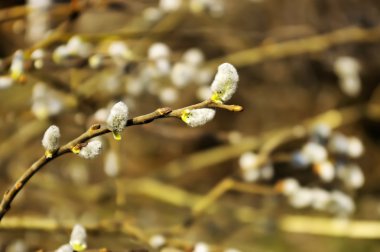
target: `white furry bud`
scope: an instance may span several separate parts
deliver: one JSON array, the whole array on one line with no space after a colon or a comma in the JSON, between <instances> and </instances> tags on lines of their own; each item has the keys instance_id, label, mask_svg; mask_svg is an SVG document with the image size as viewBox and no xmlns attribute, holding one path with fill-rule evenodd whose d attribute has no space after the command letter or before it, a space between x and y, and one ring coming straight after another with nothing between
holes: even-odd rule
<instances>
[{"instance_id":1,"label":"white furry bud","mask_svg":"<svg viewBox=\"0 0 380 252\"><path fill-rule=\"evenodd\" d=\"M174 88L170 87L164 87L166 88L162 88L159 92L159 97L160 101L164 104L172 104L176 102L178 100L179 96L178 90Z\"/></svg>"},{"instance_id":2,"label":"white furry bud","mask_svg":"<svg viewBox=\"0 0 380 252\"><path fill-rule=\"evenodd\" d=\"M288 199L291 206L292 206L295 208L299 209L307 207L311 205L313 201L313 193L311 189L307 188L299 188L299 189L294 192L294 193L290 195Z\"/></svg>"},{"instance_id":3,"label":"white furry bud","mask_svg":"<svg viewBox=\"0 0 380 252\"><path fill-rule=\"evenodd\" d=\"M91 51L91 45L83 41L83 39L79 36L74 36L70 38L66 46L69 53L71 55L79 56L84 58L88 56L89 55Z\"/></svg>"},{"instance_id":4,"label":"white furry bud","mask_svg":"<svg viewBox=\"0 0 380 252\"><path fill-rule=\"evenodd\" d=\"M247 170L256 169L257 167L258 162L258 158L257 154L256 154L252 152L246 152L242 154L239 159L239 165L242 170Z\"/></svg>"},{"instance_id":5,"label":"white furry bud","mask_svg":"<svg viewBox=\"0 0 380 252\"><path fill-rule=\"evenodd\" d=\"M353 189L357 189L363 186L365 181L365 178L363 172L359 166L355 164L351 164L344 167L341 167L338 174L339 176L347 187Z\"/></svg>"},{"instance_id":6,"label":"white furry bud","mask_svg":"<svg viewBox=\"0 0 380 252\"><path fill-rule=\"evenodd\" d=\"M236 91L239 78L238 74L234 66L228 63L222 63L218 68L217 74L215 76L214 80L211 85L211 89L213 93L211 99L216 102L221 103L228 101Z\"/></svg>"},{"instance_id":7,"label":"white furry bud","mask_svg":"<svg viewBox=\"0 0 380 252\"><path fill-rule=\"evenodd\" d=\"M69 51L66 45L60 45L54 50L52 58L55 63L60 63L66 59L69 55Z\"/></svg>"},{"instance_id":8,"label":"white furry bud","mask_svg":"<svg viewBox=\"0 0 380 252\"><path fill-rule=\"evenodd\" d=\"M326 160L328 153L327 155L327 151L325 147L319 144L312 142L307 142L303 147L301 151L312 163L317 163Z\"/></svg>"},{"instance_id":9,"label":"white furry bud","mask_svg":"<svg viewBox=\"0 0 380 252\"><path fill-rule=\"evenodd\" d=\"M116 152L111 150L112 151L107 152L105 157L104 166L104 170L106 174L110 177L116 177L119 173L119 159Z\"/></svg>"},{"instance_id":10,"label":"white furry bud","mask_svg":"<svg viewBox=\"0 0 380 252\"><path fill-rule=\"evenodd\" d=\"M88 62L89 66L93 69L97 69L103 66L104 61L104 57L100 54L96 54L92 56L88 59Z\"/></svg>"},{"instance_id":11,"label":"white furry bud","mask_svg":"<svg viewBox=\"0 0 380 252\"><path fill-rule=\"evenodd\" d=\"M131 58L132 58L132 53L128 46L122 41L115 41L111 43L108 49L108 52L111 57L115 60L117 60L117 61L121 59L123 60L127 60Z\"/></svg>"},{"instance_id":12,"label":"white furry bud","mask_svg":"<svg viewBox=\"0 0 380 252\"><path fill-rule=\"evenodd\" d=\"M0 89L4 89L10 87L12 85L14 81L11 77L7 76L0 76Z\"/></svg>"},{"instance_id":13,"label":"white furry bud","mask_svg":"<svg viewBox=\"0 0 380 252\"><path fill-rule=\"evenodd\" d=\"M159 6L162 11L167 12L172 12L176 11L180 8L182 4L182 0L160 0L159 2Z\"/></svg>"},{"instance_id":14,"label":"white furry bud","mask_svg":"<svg viewBox=\"0 0 380 252\"><path fill-rule=\"evenodd\" d=\"M121 138L120 134L124 128L127 122L128 118L128 108L126 104L120 101L113 106L107 119L107 124L108 128L112 131L116 140L120 140Z\"/></svg>"},{"instance_id":15,"label":"white furry bud","mask_svg":"<svg viewBox=\"0 0 380 252\"><path fill-rule=\"evenodd\" d=\"M182 57L184 62L193 66L197 66L201 65L204 61L204 55L202 51L200 49L196 48L191 48L184 53L183 57Z\"/></svg>"},{"instance_id":16,"label":"white furry bud","mask_svg":"<svg viewBox=\"0 0 380 252\"><path fill-rule=\"evenodd\" d=\"M210 250L209 245L203 242L199 242L195 244L193 252L209 252Z\"/></svg>"},{"instance_id":17,"label":"white furry bud","mask_svg":"<svg viewBox=\"0 0 380 252\"><path fill-rule=\"evenodd\" d=\"M342 76L358 75L357 74L360 69L360 65L358 61L354 58L349 56L341 56L343 57L339 57L334 63L334 69L337 75Z\"/></svg>"},{"instance_id":18,"label":"white furry bud","mask_svg":"<svg viewBox=\"0 0 380 252\"><path fill-rule=\"evenodd\" d=\"M276 191L283 193L283 194L288 196L294 194L298 189L299 191L300 186L299 182L296 179L292 178L288 178L278 181L275 186Z\"/></svg>"},{"instance_id":19,"label":"white furry bud","mask_svg":"<svg viewBox=\"0 0 380 252\"><path fill-rule=\"evenodd\" d=\"M165 237L163 235L157 234L158 235L153 235L155 236L150 237L149 241L149 245L153 248L157 249L165 245L167 241Z\"/></svg>"},{"instance_id":20,"label":"white furry bud","mask_svg":"<svg viewBox=\"0 0 380 252\"><path fill-rule=\"evenodd\" d=\"M161 9L154 7L147 7L143 12L143 18L149 22L155 22L162 18L163 13Z\"/></svg>"},{"instance_id":21,"label":"white furry bud","mask_svg":"<svg viewBox=\"0 0 380 252\"><path fill-rule=\"evenodd\" d=\"M151 60L156 60L164 58L167 59L170 55L170 49L166 44L159 42L151 45L148 50L148 58Z\"/></svg>"},{"instance_id":22,"label":"white furry bud","mask_svg":"<svg viewBox=\"0 0 380 252\"><path fill-rule=\"evenodd\" d=\"M335 169L333 165L330 161L326 160L323 161L318 163L317 162L314 166L314 171L318 174L322 181L327 182L331 182L335 177Z\"/></svg>"},{"instance_id":23,"label":"white furry bud","mask_svg":"<svg viewBox=\"0 0 380 252\"><path fill-rule=\"evenodd\" d=\"M348 156L352 158L356 158L360 157L363 153L364 151L364 147L362 141L356 137L350 137L349 139L348 137L348 141L347 152Z\"/></svg>"},{"instance_id":24,"label":"white furry bud","mask_svg":"<svg viewBox=\"0 0 380 252\"><path fill-rule=\"evenodd\" d=\"M326 210L330 202L331 198L331 196L329 192L325 190L318 188L314 188L312 189L313 197L312 207L317 210Z\"/></svg>"},{"instance_id":25,"label":"white furry bud","mask_svg":"<svg viewBox=\"0 0 380 252\"><path fill-rule=\"evenodd\" d=\"M11 77L15 80L19 80L21 79L24 73L24 60L25 60L24 56L24 52L22 50L18 50L14 53L10 67L10 69Z\"/></svg>"},{"instance_id":26,"label":"white furry bud","mask_svg":"<svg viewBox=\"0 0 380 252\"><path fill-rule=\"evenodd\" d=\"M336 73L340 79L340 87L341 89L346 95L354 97L358 95L360 93L361 89L361 83L359 73L360 69L360 65L358 61L354 58L347 56L342 56L344 57L340 57L335 61L334 65L334 69Z\"/></svg>"},{"instance_id":27,"label":"white furry bud","mask_svg":"<svg viewBox=\"0 0 380 252\"><path fill-rule=\"evenodd\" d=\"M355 210L355 204L352 198L346 194L340 191L333 191L331 194L331 202L329 208L330 211L334 213L342 216L346 216L352 214Z\"/></svg>"},{"instance_id":28,"label":"white furry bud","mask_svg":"<svg viewBox=\"0 0 380 252\"><path fill-rule=\"evenodd\" d=\"M205 124L214 118L215 114L215 110L213 109L206 108L202 108L200 109L186 110L182 113L181 118L185 123L192 127L195 127L200 126Z\"/></svg>"},{"instance_id":29,"label":"white furry bud","mask_svg":"<svg viewBox=\"0 0 380 252\"><path fill-rule=\"evenodd\" d=\"M54 125L51 125L45 132L42 140L42 144L46 151L45 153L46 157L51 158L53 153L59 148L59 145L60 131L58 127Z\"/></svg>"},{"instance_id":30,"label":"white furry bud","mask_svg":"<svg viewBox=\"0 0 380 252\"><path fill-rule=\"evenodd\" d=\"M87 236L85 228L81 225L80 224L76 224L73 228L70 239L70 242L69 242L71 246L74 251L82 251L86 249L87 247L87 241L86 243Z\"/></svg>"},{"instance_id":31,"label":"white furry bud","mask_svg":"<svg viewBox=\"0 0 380 252\"><path fill-rule=\"evenodd\" d=\"M173 67L170 76L172 82L176 87L181 88L185 87L186 86L190 83L191 83L194 77L196 72L194 67L192 65L183 63L181 62L177 62Z\"/></svg>"},{"instance_id":32,"label":"white furry bud","mask_svg":"<svg viewBox=\"0 0 380 252\"><path fill-rule=\"evenodd\" d=\"M69 244L65 244L59 247L59 248L54 251L56 252L73 252L73 249L71 245Z\"/></svg>"},{"instance_id":33,"label":"white furry bud","mask_svg":"<svg viewBox=\"0 0 380 252\"><path fill-rule=\"evenodd\" d=\"M95 140L95 141L88 142L86 146L82 147L79 152L79 156L84 157L82 158L90 159L94 158L100 154L102 147L102 143L99 141Z\"/></svg>"}]
</instances>

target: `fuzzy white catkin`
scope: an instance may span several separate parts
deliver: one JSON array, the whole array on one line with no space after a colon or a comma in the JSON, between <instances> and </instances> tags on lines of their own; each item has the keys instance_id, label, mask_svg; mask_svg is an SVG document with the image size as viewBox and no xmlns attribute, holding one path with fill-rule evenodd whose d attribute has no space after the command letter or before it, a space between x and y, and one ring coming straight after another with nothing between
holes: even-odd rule
<instances>
[{"instance_id":1,"label":"fuzzy white catkin","mask_svg":"<svg viewBox=\"0 0 380 252\"><path fill-rule=\"evenodd\" d=\"M73 36L68 40L67 45L66 44L68 50L70 54L78 54L81 49L84 42L83 41L79 36Z\"/></svg>"},{"instance_id":2,"label":"fuzzy white catkin","mask_svg":"<svg viewBox=\"0 0 380 252\"><path fill-rule=\"evenodd\" d=\"M197 66L201 65L204 61L204 55L202 51L200 49L196 48L193 48L189 49L184 53L183 57L182 57L184 62L193 66Z\"/></svg>"},{"instance_id":3,"label":"fuzzy white catkin","mask_svg":"<svg viewBox=\"0 0 380 252\"><path fill-rule=\"evenodd\" d=\"M51 125L45 132L42 140L42 144L45 149L50 152L52 152L56 151L59 147L59 145L60 131L58 127L54 125Z\"/></svg>"},{"instance_id":4,"label":"fuzzy white catkin","mask_svg":"<svg viewBox=\"0 0 380 252\"><path fill-rule=\"evenodd\" d=\"M301 151L312 163L321 162L327 159L327 151L325 147L317 143L311 142L307 142L303 147Z\"/></svg>"},{"instance_id":5,"label":"fuzzy white catkin","mask_svg":"<svg viewBox=\"0 0 380 252\"><path fill-rule=\"evenodd\" d=\"M100 154L102 148L102 144L100 141L96 140L89 142L88 143L88 144L82 148L81 149L79 153L79 156L84 157L82 158L90 159L94 158Z\"/></svg>"},{"instance_id":6,"label":"fuzzy white catkin","mask_svg":"<svg viewBox=\"0 0 380 252\"><path fill-rule=\"evenodd\" d=\"M10 87L13 83L14 80L11 77L7 76L0 76L0 89L4 89Z\"/></svg>"},{"instance_id":7,"label":"fuzzy white catkin","mask_svg":"<svg viewBox=\"0 0 380 252\"><path fill-rule=\"evenodd\" d=\"M104 166L104 170L108 177L114 177L118 175L119 171L119 160L116 152L111 150L112 151L107 152L105 156Z\"/></svg>"},{"instance_id":8,"label":"fuzzy white catkin","mask_svg":"<svg viewBox=\"0 0 380 252\"><path fill-rule=\"evenodd\" d=\"M241 252L241 250L234 248L228 248L223 251L224 252Z\"/></svg>"},{"instance_id":9,"label":"fuzzy white catkin","mask_svg":"<svg viewBox=\"0 0 380 252\"><path fill-rule=\"evenodd\" d=\"M248 170L242 170L242 177L244 181L249 182L254 182L259 180L260 178L260 169L250 169Z\"/></svg>"},{"instance_id":10,"label":"fuzzy white catkin","mask_svg":"<svg viewBox=\"0 0 380 252\"><path fill-rule=\"evenodd\" d=\"M339 57L334 63L334 69L337 75L346 77L348 76L357 75L360 69L360 65L358 61L354 58L349 56L341 56L343 57Z\"/></svg>"},{"instance_id":11,"label":"fuzzy white catkin","mask_svg":"<svg viewBox=\"0 0 380 252\"><path fill-rule=\"evenodd\" d=\"M59 247L59 248L54 251L56 252L73 252L73 249L71 245L69 244L65 244Z\"/></svg>"},{"instance_id":12,"label":"fuzzy white catkin","mask_svg":"<svg viewBox=\"0 0 380 252\"><path fill-rule=\"evenodd\" d=\"M149 22L155 22L160 19L163 15L163 13L161 9L154 7L149 7L145 9L144 8L143 14L143 18Z\"/></svg>"},{"instance_id":13,"label":"fuzzy white catkin","mask_svg":"<svg viewBox=\"0 0 380 252\"><path fill-rule=\"evenodd\" d=\"M126 104L121 101L120 101L113 106L107 119L107 125L110 130L114 132L120 133L124 128L127 122L128 118L128 108Z\"/></svg>"},{"instance_id":14,"label":"fuzzy white catkin","mask_svg":"<svg viewBox=\"0 0 380 252\"><path fill-rule=\"evenodd\" d=\"M362 87L361 81L359 75L350 75L342 77L339 83L339 86L343 93L347 95L347 96L354 97L358 96L360 94Z\"/></svg>"},{"instance_id":15,"label":"fuzzy white catkin","mask_svg":"<svg viewBox=\"0 0 380 252\"><path fill-rule=\"evenodd\" d=\"M295 208L299 209L307 207L311 205L313 201L313 194L311 189L307 188L299 188L299 189L294 192L294 193L290 195L288 199L291 206L292 206Z\"/></svg>"},{"instance_id":16,"label":"fuzzy white catkin","mask_svg":"<svg viewBox=\"0 0 380 252\"><path fill-rule=\"evenodd\" d=\"M359 166L355 164L351 164L342 168L340 171L340 177L344 183L347 187L353 189L357 189L363 186L365 181L365 178L363 172Z\"/></svg>"},{"instance_id":17,"label":"fuzzy white catkin","mask_svg":"<svg viewBox=\"0 0 380 252\"><path fill-rule=\"evenodd\" d=\"M360 157L363 153L364 151L364 147L362 141L356 137L349 137L348 140L347 152L348 156L352 158L356 158Z\"/></svg>"},{"instance_id":18,"label":"fuzzy white catkin","mask_svg":"<svg viewBox=\"0 0 380 252\"><path fill-rule=\"evenodd\" d=\"M292 178L287 178L280 181L276 184L276 187L285 195L289 196L293 194L297 191L299 190L300 186L299 182L296 179Z\"/></svg>"},{"instance_id":19,"label":"fuzzy white catkin","mask_svg":"<svg viewBox=\"0 0 380 252\"><path fill-rule=\"evenodd\" d=\"M17 79L21 76L24 71L24 53L22 50L18 50L14 53L10 67L10 70L12 78Z\"/></svg>"},{"instance_id":20,"label":"fuzzy white catkin","mask_svg":"<svg viewBox=\"0 0 380 252\"><path fill-rule=\"evenodd\" d=\"M260 177L265 180L269 180L273 178L274 174L274 169L272 164L266 164L266 165L262 167L258 170L260 170Z\"/></svg>"},{"instance_id":21,"label":"fuzzy white catkin","mask_svg":"<svg viewBox=\"0 0 380 252\"><path fill-rule=\"evenodd\" d=\"M132 53L128 46L122 41L114 41L109 45L108 52L111 57L115 59L127 59L131 58L132 54Z\"/></svg>"},{"instance_id":22,"label":"fuzzy white catkin","mask_svg":"<svg viewBox=\"0 0 380 252\"><path fill-rule=\"evenodd\" d=\"M345 154L347 153L348 145L348 139L344 134L340 133L334 133L330 138L328 144L328 148L331 152L339 154Z\"/></svg>"},{"instance_id":23,"label":"fuzzy white catkin","mask_svg":"<svg viewBox=\"0 0 380 252\"><path fill-rule=\"evenodd\" d=\"M157 77L165 76L169 74L171 70L171 64L169 60L165 58L160 58L162 59L158 59L155 61L155 65L154 70Z\"/></svg>"},{"instance_id":24,"label":"fuzzy white catkin","mask_svg":"<svg viewBox=\"0 0 380 252\"><path fill-rule=\"evenodd\" d=\"M154 236L150 237L149 241L149 245L153 248L157 249L165 245L166 243L166 238L162 235L158 234L156 235L152 235Z\"/></svg>"},{"instance_id":25,"label":"fuzzy white catkin","mask_svg":"<svg viewBox=\"0 0 380 252\"><path fill-rule=\"evenodd\" d=\"M80 224L76 224L73 228L70 238L70 244L74 251L82 251L86 249L87 247L87 241L86 243L87 236L85 228L81 225Z\"/></svg>"},{"instance_id":26,"label":"fuzzy white catkin","mask_svg":"<svg viewBox=\"0 0 380 252\"><path fill-rule=\"evenodd\" d=\"M67 46L65 45L61 45L55 48L57 49L54 50L52 58L55 63L60 63L69 56L69 52Z\"/></svg>"},{"instance_id":27,"label":"fuzzy white catkin","mask_svg":"<svg viewBox=\"0 0 380 252\"><path fill-rule=\"evenodd\" d=\"M334 213L341 216L346 216L352 214L355 210L355 204L352 198L346 194L340 191L333 191L331 194L331 202L329 207L330 209L329 210Z\"/></svg>"},{"instance_id":28,"label":"fuzzy white catkin","mask_svg":"<svg viewBox=\"0 0 380 252\"><path fill-rule=\"evenodd\" d=\"M104 62L104 58L103 56L99 54L96 54L92 56L88 59L88 62L89 66L93 69L97 69L101 67L102 66Z\"/></svg>"},{"instance_id":29,"label":"fuzzy white catkin","mask_svg":"<svg viewBox=\"0 0 380 252\"><path fill-rule=\"evenodd\" d=\"M187 111L184 113L188 116L182 116L183 121L189 125L189 126L194 127L200 126L205 124L213 119L215 115L215 110L213 109L206 108L203 108L199 109L195 109L188 111Z\"/></svg>"},{"instance_id":30,"label":"fuzzy white catkin","mask_svg":"<svg viewBox=\"0 0 380 252\"><path fill-rule=\"evenodd\" d=\"M195 244L193 252L209 252L210 250L209 246L205 243L203 242L199 242Z\"/></svg>"},{"instance_id":31,"label":"fuzzy white catkin","mask_svg":"<svg viewBox=\"0 0 380 252\"><path fill-rule=\"evenodd\" d=\"M329 192L325 190L318 188L314 188L310 190L312 190L313 196L312 207L317 210L326 210L330 202L331 198L331 196Z\"/></svg>"},{"instance_id":32,"label":"fuzzy white catkin","mask_svg":"<svg viewBox=\"0 0 380 252\"><path fill-rule=\"evenodd\" d=\"M172 12L176 11L180 8L182 4L182 0L160 0L159 3L159 7L162 11L167 12Z\"/></svg>"},{"instance_id":33,"label":"fuzzy white catkin","mask_svg":"<svg viewBox=\"0 0 380 252\"><path fill-rule=\"evenodd\" d=\"M42 49L38 48L40 49L37 49L32 52L30 58L31 56L31 59L35 60L44 58L46 56L46 52Z\"/></svg>"},{"instance_id":34,"label":"fuzzy white catkin","mask_svg":"<svg viewBox=\"0 0 380 252\"><path fill-rule=\"evenodd\" d=\"M194 67L192 65L183 63L181 62L177 62L173 67L170 76L172 82L176 87L181 88L182 88L186 86L190 83L191 83L195 75L196 71Z\"/></svg>"},{"instance_id":35,"label":"fuzzy white catkin","mask_svg":"<svg viewBox=\"0 0 380 252\"><path fill-rule=\"evenodd\" d=\"M167 59L170 55L170 49L166 44L159 42L158 42L151 45L148 50L148 58L151 60L156 60L164 58Z\"/></svg>"},{"instance_id":36,"label":"fuzzy white catkin","mask_svg":"<svg viewBox=\"0 0 380 252\"><path fill-rule=\"evenodd\" d=\"M246 152L242 154L239 159L239 165L242 170L249 170L256 169L257 167L258 158L257 154L256 154L252 152Z\"/></svg>"},{"instance_id":37,"label":"fuzzy white catkin","mask_svg":"<svg viewBox=\"0 0 380 252\"><path fill-rule=\"evenodd\" d=\"M159 98L162 103L167 105L175 103L178 100L179 96L178 90L174 88L170 87L164 87L166 88L162 88L159 92Z\"/></svg>"},{"instance_id":38,"label":"fuzzy white catkin","mask_svg":"<svg viewBox=\"0 0 380 252\"><path fill-rule=\"evenodd\" d=\"M234 66L228 63L222 63L218 68L218 70L213 81L211 85L211 89L213 93L213 100L223 102L230 100L233 95L236 91L239 78L237 71Z\"/></svg>"},{"instance_id":39,"label":"fuzzy white catkin","mask_svg":"<svg viewBox=\"0 0 380 252\"><path fill-rule=\"evenodd\" d=\"M326 160L323 161L315 165L315 170L317 174L318 174L322 181L327 182L331 182L335 177L335 169L333 165L330 161Z\"/></svg>"}]
</instances>

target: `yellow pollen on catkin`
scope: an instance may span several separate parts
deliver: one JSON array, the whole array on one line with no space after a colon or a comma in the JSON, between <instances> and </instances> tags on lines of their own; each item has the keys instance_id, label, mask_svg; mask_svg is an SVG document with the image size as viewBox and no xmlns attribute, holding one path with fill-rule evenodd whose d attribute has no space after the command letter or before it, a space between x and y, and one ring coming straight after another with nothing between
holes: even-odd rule
<instances>
[{"instance_id":1,"label":"yellow pollen on catkin","mask_svg":"<svg viewBox=\"0 0 380 252\"><path fill-rule=\"evenodd\" d=\"M75 146L71 148L71 151L75 154L79 154L80 152L80 148L77 146Z\"/></svg>"},{"instance_id":2,"label":"yellow pollen on catkin","mask_svg":"<svg viewBox=\"0 0 380 252\"><path fill-rule=\"evenodd\" d=\"M122 138L120 133L118 132L112 132L113 136L114 139L118 141L120 141Z\"/></svg>"},{"instance_id":3,"label":"yellow pollen on catkin","mask_svg":"<svg viewBox=\"0 0 380 252\"><path fill-rule=\"evenodd\" d=\"M188 119L190 114L190 111L188 110L184 110L181 115L182 122L183 121L186 123L188 123Z\"/></svg>"},{"instance_id":4,"label":"yellow pollen on catkin","mask_svg":"<svg viewBox=\"0 0 380 252\"><path fill-rule=\"evenodd\" d=\"M211 100L216 103L220 104L224 102L222 101L220 95L216 92L214 92L211 97Z\"/></svg>"},{"instance_id":5,"label":"yellow pollen on catkin","mask_svg":"<svg viewBox=\"0 0 380 252\"><path fill-rule=\"evenodd\" d=\"M45 152L45 157L48 158L52 158L53 154L51 151L47 150Z\"/></svg>"}]
</instances>

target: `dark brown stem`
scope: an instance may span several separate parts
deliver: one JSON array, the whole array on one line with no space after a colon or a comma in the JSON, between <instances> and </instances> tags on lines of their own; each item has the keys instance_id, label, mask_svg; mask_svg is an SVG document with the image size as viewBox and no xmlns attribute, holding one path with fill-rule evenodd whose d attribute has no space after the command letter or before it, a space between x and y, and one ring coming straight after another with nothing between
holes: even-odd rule
<instances>
[{"instance_id":1,"label":"dark brown stem","mask_svg":"<svg viewBox=\"0 0 380 252\"><path fill-rule=\"evenodd\" d=\"M0 221L9 210L14 199L32 177L49 162L67 153L71 153L73 147L80 147L80 145L95 137L112 132L110 130L103 126L97 124L92 126L84 133L62 146L55 152L51 158L41 157L26 170L10 189L6 191L0 204ZM207 99L206 101L186 107L174 110L170 108L160 108L151 113L133 118L128 120L125 127L136 125L146 124L158 119L172 117L180 118L183 111L187 109L191 109L206 108L206 107L224 109L230 111L241 111L240 106L232 105L217 104Z\"/></svg>"}]
</instances>

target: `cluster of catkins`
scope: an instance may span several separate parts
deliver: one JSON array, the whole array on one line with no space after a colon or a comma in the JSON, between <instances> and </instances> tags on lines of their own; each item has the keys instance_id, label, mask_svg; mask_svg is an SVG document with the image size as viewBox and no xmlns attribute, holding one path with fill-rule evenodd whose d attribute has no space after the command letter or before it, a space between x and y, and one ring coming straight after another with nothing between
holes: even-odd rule
<instances>
[{"instance_id":1,"label":"cluster of catkins","mask_svg":"<svg viewBox=\"0 0 380 252\"><path fill-rule=\"evenodd\" d=\"M93 46L86 42L79 36L73 36L68 42L57 47L51 54L51 59L48 58L49 54L41 49L37 49L31 53L30 59L34 68L42 68L47 61L52 60L55 64L64 66L70 63L72 59L78 59L86 62L91 69L99 69L107 66L106 62L116 64L118 70L108 73L102 77L101 85L103 90L111 95L115 94L119 95L122 90L120 83L125 83L125 94L130 101L146 93L156 96L163 105L171 105L180 100L180 92L191 84L195 84L197 99L201 101L209 98L213 92L209 85L212 79L212 71L204 66L205 56L199 48L191 48L185 51L178 61L174 62L171 50L166 44L159 42L153 44L147 49L146 61L140 61L127 75L123 75L123 70L127 64L134 62L136 57L130 47L123 41L114 41L108 44L107 53L96 53ZM58 114L68 107L71 101L62 94L50 88L48 84L40 82L34 85L32 99L32 113L39 119L44 119ZM9 70L11 74L0 77L0 88L9 87L13 82L23 80L25 75L26 55L20 50L15 53ZM230 75L237 74L232 71ZM220 73L218 78L223 78ZM230 70L226 67L225 72Z\"/></svg>"},{"instance_id":2,"label":"cluster of catkins","mask_svg":"<svg viewBox=\"0 0 380 252\"><path fill-rule=\"evenodd\" d=\"M225 7L224 0L192 0L188 1L180 0L160 0L157 7L150 7L146 8L143 12L143 18L149 22L155 23L162 18L166 14L175 12L188 8L192 13L197 14L205 13L210 15L213 17L222 17L225 11Z\"/></svg>"},{"instance_id":3,"label":"cluster of catkins","mask_svg":"<svg viewBox=\"0 0 380 252\"><path fill-rule=\"evenodd\" d=\"M147 55L148 61L140 63L138 68L127 77L125 88L127 94L136 98L145 92L157 97L163 104L170 105L178 101L180 97L180 92L191 84L195 83L197 88L196 96L200 100L206 100L210 94L210 88L207 86L212 79L212 72L208 69L203 68L205 56L201 50L197 48L191 48L185 51L182 56L177 62L173 62L172 52L168 45L158 42L153 44L148 48Z\"/></svg>"},{"instance_id":4,"label":"cluster of catkins","mask_svg":"<svg viewBox=\"0 0 380 252\"><path fill-rule=\"evenodd\" d=\"M108 52L104 53L96 53L93 45L87 42L81 36L74 36L69 39L67 43L59 45L52 53L48 52L43 49L39 48L27 55L21 50L17 50L13 55L9 69L9 74L0 76L0 89L9 87L15 82L21 82L25 81L25 77L26 65L28 68L31 66L36 69L42 69L48 63L53 62L58 65L65 65L71 59L79 59L87 62L88 66L94 69L98 69L104 65L106 59L111 59L116 62L119 66L124 66L126 62L131 60L135 57L127 45L122 41L116 41L110 44ZM224 4L224 0L190 0L189 2L181 0L160 0L157 7L149 7L144 10L141 17L148 22L155 23L169 13L176 12L182 9L188 9L195 14L204 13L208 13L212 16L219 17L223 15L225 9ZM0 70L5 71L3 61L0 61ZM165 62L163 65L159 67L165 68ZM181 67L175 71L182 71ZM184 70L188 72L189 70Z\"/></svg>"},{"instance_id":5,"label":"cluster of catkins","mask_svg":"<svg viewBox=\"0 0 380 252\"><path fill-rule=\"evenodd\" d=\"M230 63L223 63L218 67L218 71L211 85L212 94L210 96L210 100L216 103L223 103L229 100L236 91L239 78L236 70ZM127 105L121 101L115 104L114 104L105 120L107 127L112 133L115 140L121 140L121 133L126 126L128 119L129 111ZM203 125L214 118L215 114L215 110L210 108L201 108L197 109L186 109L182 111L181 118L186 124L192 127L195 127ZM53 125L46 130L42 140L42 144L45 149L45 157L50 158L58 151L59 147L60 130L57 126ZM84 158L94 158L100 153L102 146L102 142L99 140L94 140L79 146L71 146L73 152Z\"/></svg>"},{"instance_id":6,"label":"cluster of catkins","mask_svg":"<svg viewBox=\"0 0 380 252\"><path fill-rule=\"evenodd\" d=\"M363 144L357 137L347 136L339 132L332 132L330 127L324 124L318 124L313 129L307 142L298 150L293 153L290 163L291 169L309 171L314 174L317 184L332 186L337 189L327 190L322 187L313 186L315 187L301 186L302 183L294 178L286 178L277 181L275 185L276 190L287 197L290 205L296 208L304 208L311 207L317 210L330 212L339 215L348 215L354 212L355 206L353 200L347 192L352 192L362 187L365 179L362 170L355 160L363 154L364 150ZM243 179L249 182L255 182L261 180L272 180L275 174L272 163L264 163L260 162L258 155L252 152L247 152L241 156L239 162Z\"/></svg>"}]
</instances>

